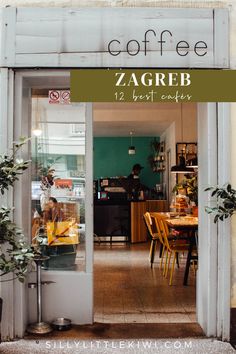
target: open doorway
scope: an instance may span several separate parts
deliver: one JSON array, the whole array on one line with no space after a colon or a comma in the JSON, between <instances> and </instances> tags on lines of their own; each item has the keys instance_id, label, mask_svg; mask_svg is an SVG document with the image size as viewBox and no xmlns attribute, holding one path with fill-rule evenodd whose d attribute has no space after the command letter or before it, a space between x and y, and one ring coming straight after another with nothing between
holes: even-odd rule
<instances>
[{"instance_id":1,"label":"open doorway","mask_svg":"<svg viewBox=\"0 0 236 354\"><path fill-rule=\"evenodd\" d=\"M197 118L197 104L148 104L136 103L113 104L97 103L93 105L94 129L94 256L94 322L112 323L196 323L196 287L197 253L191 261L187 282L183 286L188 252L179 252L179 265L175 266L172 285L169 285L169 276L163 276L162 260L160 248L161 244L158 240L154 263L150 265L150 248L151 238L143 218L145 213L172 213L168 216L178 219L182 217L196 218L198 165L197 160L198 155L197 146L198 137ZM137 194L134 185L129 185L130 173L135 175L134 166L139 165L143 168L137 173L141 186ZM180 164L182 156L189 169L181 173L172 173L173 167ZM191 184L195 185L190 192ZM183 183L189 183L188 188Z\"/></svg>"}]
</instances>

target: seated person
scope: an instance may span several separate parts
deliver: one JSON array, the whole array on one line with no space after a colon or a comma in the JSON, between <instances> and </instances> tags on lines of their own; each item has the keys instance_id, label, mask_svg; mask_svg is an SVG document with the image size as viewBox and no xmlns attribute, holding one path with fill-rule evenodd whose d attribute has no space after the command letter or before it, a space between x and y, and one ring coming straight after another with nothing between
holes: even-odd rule
<instances>
[{"instance_id":1,"label":"seated person","mask_svg":"<svg viewBox=\"0 0 236 354\"><path fill-rule=\"evenodd\" d=\"M64 221L65 219L64 213L63 211L58 204L58 202L56 198L52 197L50 197L47 206L47 210L45 211L44 222L57 222Z\"/></svg>"}]
</instances>

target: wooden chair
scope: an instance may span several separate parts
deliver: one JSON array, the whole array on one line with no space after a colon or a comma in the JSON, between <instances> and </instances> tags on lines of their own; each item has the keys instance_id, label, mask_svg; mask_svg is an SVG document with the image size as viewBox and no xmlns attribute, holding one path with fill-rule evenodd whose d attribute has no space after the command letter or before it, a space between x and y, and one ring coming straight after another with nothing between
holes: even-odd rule
<instances>
[{"instance_id":1,"label":"wooden chair","mask_svg":"<svg viewBox=\"0 0 236 354\"><path fill-rule=\"evenodd\" d=\"M151 269L153 266L155 255L157 242L159 237L158 236L157 232L155 232L154 228L154 224L152 220L151 216L149 212L146 212L143 216L145 224L147 228L148 233L151 239L150 252L150 257Z\"/></svg>"},{"instance_id":2,"label":"wooden chair","mask_svg":"<svg viewBox=\"0 0 236 354\"><path fill-rule=\"evenodd\" d=\"M165 263L163 273L164 276L167 277L170 267L170 266L172 255L174 255L173 261L172 261L170 277L169 281L169 285L172 285L172 281L175 263L176 263L178 253L188 251L189 245L186 240L170 239L168 237L169 233L169 229L164 217L160 215L156 215L155 217L156 223L157 229L158 227L159 232L162 236L165 247L165 253L166 251L165 259Z\"/></svg>"},{"instance_id":3,"label":"wooden chair","mask_svg":"<svg viewBox=\"0 0 236 354\"><path fill-rule=\"evenodd\" d=\"M160 256L161 260L160 264L160 268L162 271L164 257L165 257L166 248L164 239L162 230L160 229L159 225L155 216L151 216L153 226L153 230L154 228L156 233L157 233L159 241L160 241Z\"/></svg>"},{"instance_id":4,"label":"wooden chair","mask_svg":"<svg viewBox=\"0 0 236 354\"><path fill-rule=\"evenodd\" d=\"M155 216L151 216L152 220L153 220L153 224L155 227L155 231L158 235L161 247L160 248L160 257L161 259L160 268L162 271L163 261L163 260L165 256L166 249L166 245L164 241L163 232L159 226ZM168 239L169 241L176 240L179 238L179 233L176 233L175 230L173 232L169 232L168 228L167 226L166 232L168 235ZM178 268L179 268L179 264L178 253L176 256L176 260Z\"/></svg>"}]
</instances>

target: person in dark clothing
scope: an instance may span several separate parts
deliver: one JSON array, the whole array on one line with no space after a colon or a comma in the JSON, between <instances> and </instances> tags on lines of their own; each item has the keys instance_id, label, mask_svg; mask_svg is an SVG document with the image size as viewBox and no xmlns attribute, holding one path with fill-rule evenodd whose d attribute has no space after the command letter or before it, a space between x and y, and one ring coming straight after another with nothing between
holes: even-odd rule
<instances>
[{"instance_id":1,"label":"person in dark clothing","mask_svg":"<svg viewBox=\"0 0 236 354\"><path fill-rule=\"evenodd\" d=\"M146 185L141 184L139 176L143 167L138 163L133 166L131 174L128 177L128 194L132 196L131 199L143 199L143 192L149 189L145 186Z\"/></svg>"},{"instance_id":2,"label":"person in dark clothing","mask_svg":"<svg viewBox=\"0 0 236 354\"><path fill-rule=\"evenodd\" d=\"M132 171L130 175L129 174L128 179L139 179L139 174L140 176L141 170L144 168L138 163L134 165L133 166Z\"/></svg>"}]
</instances>

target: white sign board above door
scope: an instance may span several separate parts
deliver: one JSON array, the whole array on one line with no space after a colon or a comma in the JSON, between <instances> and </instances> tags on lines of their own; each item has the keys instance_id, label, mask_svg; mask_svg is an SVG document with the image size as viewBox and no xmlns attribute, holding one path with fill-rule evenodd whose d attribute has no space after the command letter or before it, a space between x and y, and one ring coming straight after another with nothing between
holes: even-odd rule
<instances>
[{"instance_id":1,"label":"white sign board above door","mask_svg":"<svg viewBox=\"0 0 236 354\"><path fill-rule=\"evenodd\" d=\"M57 8L3 8L0 14L1 33L0 46L1 50L0 65L10 67L143 67L216 68L228 68L228 13L226 9L171 9L149 8L83 8L79 9Z\"/></svg>"}]
</instances>

